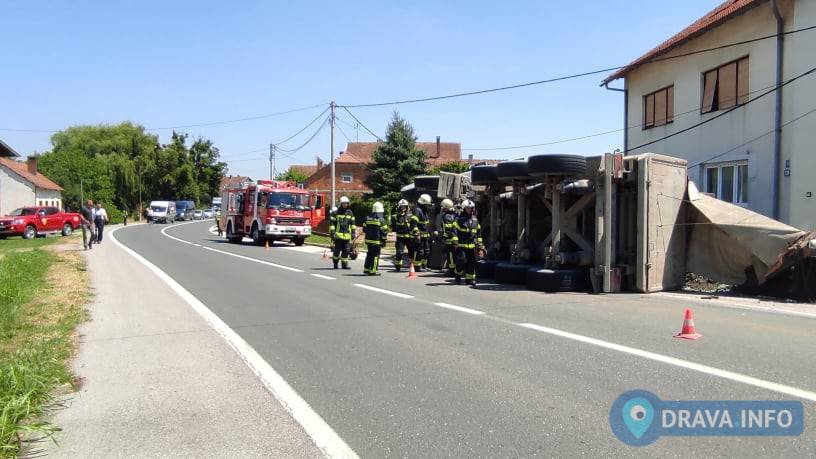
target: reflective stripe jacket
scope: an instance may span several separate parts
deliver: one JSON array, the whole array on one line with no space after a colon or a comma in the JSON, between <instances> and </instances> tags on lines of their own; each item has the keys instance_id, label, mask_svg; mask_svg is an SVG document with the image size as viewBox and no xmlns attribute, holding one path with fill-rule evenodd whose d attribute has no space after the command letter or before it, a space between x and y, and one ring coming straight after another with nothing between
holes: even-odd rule
<instances>
[{"instance_id":1,"label":"reflective stripe jacket","mask_svg":"<svg viewBox=\"0 0 816 459\"><path fill-rule=\"evenodd\" d=\"M412 215L410 211L403 212L399 212L393 217L393 226L396 233L397 237L410 237L411 233L412 221L411 223Z\"/></svg>"},{"instance_id":2,"label":"reflective stripe jacket","mask_svg":"<svg viewBox=\"0 0 816 459\"><path fill-rule=\"evenodd\" d=\"M427 216L421 206L416 206L411 217L411 233L413 236L428 237L429 235L428 229L429 221Z\"/></svg>"},{"instance_id":3,"label":"reflective stripe jacket","mask_svg":"<svg viewBox=\"0 0 816 459\"><path fill-rule=\"evenodd\" d=\"M475 216L469 216L463 213L459 217L454 224L454 227L456 231L456 238L455 242L458 247L471 249L476 247L476 244L482 244L481 229L478 220Z\"/></svg>"},{"instance_id":4,"label":"reflective stripe jacket","mask_svg":"<svg viewBox=\"0 0 816 459\"><path fill-rule=\"evenodd\" d=\"M356 229L353 212L349 209L338 209L337 212L330 217L329 231L334 239L343 240L351 240Z\"/></svg>"},{"instance_id":5,"label":"reflective stripe jacket","mask_svg":"<svg viewBox=\"0 0 816 459\"><path fill-rule=\"evenodd\" d=\"M389 229L387 222L381 214L373 213L366 217L363 229L365 236L365 243L375 245L385 245L386 240Z\"/></svg>"},{"instance_id":6,"label":"reflective stripe jacket","mask_svg":"<svg viewBox=\"0 0 816 459\"><path fill-rule=\"evenodd\" d=\"M450 244L455 241L456 237L455 223L457 219L456 213L452 211L443 211L441 222L442 222L442 235L443 239L446 244Z\"/></svg>"}]
</instances>

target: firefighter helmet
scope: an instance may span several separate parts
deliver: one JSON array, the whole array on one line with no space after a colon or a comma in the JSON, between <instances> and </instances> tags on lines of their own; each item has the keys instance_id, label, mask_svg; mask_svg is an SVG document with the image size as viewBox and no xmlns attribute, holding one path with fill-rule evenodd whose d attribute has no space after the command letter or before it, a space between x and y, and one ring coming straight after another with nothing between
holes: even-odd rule
<instances>
[{"instance_id":1,"label":"firefighter helmet","mask_svg":"<svg viewBox=\"0 0 816 459\"><path fill-rule=\"evenodd\" d=\"M432 202L430 195L426 194L422 194L419 198L417 202L421 205L430 205Z\"/></svg>"},{"instance_id":2,"label":"firefighter helmet","mask_svg":"<svg viewBox=\"0 0 816 459\"><path fill-rule=\"evenodd\" d=\"M398 207L407 207L409 206L409 202L405 199L400 199L398 202Z\"/></svg>"},{"instance_id":3,"label":"firefighter helmet","mask_svg":"<svg viewBox=\"0 0 816 459\"><path fill-rule=\"evenodd\" d=\"M441 203L441 207L444 209L453 209L454 205L453 201L451 199L445 198L447 199L443 199Z\"/></svg>"},{"instance_id":4,"label":"firefighter helmet","mask_svg":"<svg viewBox=\"0 0 816 459\"><path fill-rule=\"evenodd\" d=\"M383 213L384 211L384 207L382 203L378 201L379 202L375 202L372 207L372 211L375 213Z\"/></svg>"},{"instance_id":5,"label":"firefighter helmet","mask_svg":"<svg viewBox=\"0 0 816 459\"><path fill-rule=\"evenodd\" d=\"M467 208L474 209L475 207L475 203L469 199L465 199L461 204L462 208Z\"/></svg>"},{"instance_id":6,"label":"firefighter helmet","mask_svg":"<svg viewBox=\"0 0 816 459\"><path fill-rule=\"evenodd\" d=\"M349 204L350 202L349 198L346 196L342 196L339 201L341 205L342 204Z\"/></svg>"}]
</instances>

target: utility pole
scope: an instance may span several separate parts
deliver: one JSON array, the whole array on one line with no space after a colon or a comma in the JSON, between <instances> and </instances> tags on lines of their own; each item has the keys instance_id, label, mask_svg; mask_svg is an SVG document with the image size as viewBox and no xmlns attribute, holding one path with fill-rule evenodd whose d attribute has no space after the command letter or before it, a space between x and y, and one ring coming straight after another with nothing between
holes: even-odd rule
<instances>
[{"instance_id":1,"label":"utility pole","mask_svg":"<svg viewBox=\"0 0 816 459\"><path fill-rule=\"evenodd\" d=\"M276 147L274 144L270 144L270 154L269 158L270 162L270 180L274 180L277 175L276 166Z\"/></svg>"},{"instance_id":2,"label":"utility pole","mask_svg":"<svg viewBox=\"0 0 816 459\"><path fill-rule=\"evenodd\" d=\"M336 193L335 152L334 142L335 134L335 113L336 105L333 100L330 105L331 111L330 117L331 133L331 144L330 148L331 160L331 203L332 207L336 207Z\"/></svg>"}]
</instances>

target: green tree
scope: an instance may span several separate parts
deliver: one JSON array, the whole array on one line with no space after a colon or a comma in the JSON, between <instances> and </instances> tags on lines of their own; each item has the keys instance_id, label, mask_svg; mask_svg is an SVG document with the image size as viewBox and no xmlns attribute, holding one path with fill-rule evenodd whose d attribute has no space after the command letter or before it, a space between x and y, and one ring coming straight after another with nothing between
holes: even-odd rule
<instances>
[{"instance_id":1,"label":"green tree","mask_svg":"<svg viewBox=\"0 0 816 459\"><path fill-rule=\"evenodd\" d=\"M402 187L413 182L415 176L427 173L429 168L424 152L416 148L416 137L412 126L395 111L387 128L385 142L379 144L372 155L373 162L370 169L370 173L364 182L372 191L374 196L380 199L393 202L399 199L399 192Z\"/></svg>"},{"instance_id":2,"label":"green tree","mask_svg":"<svg viewBox=\"0 0 816 459\"><path fill-rule=\"evenodd\" d=\"M309 177L309 175L300 170L290 167L287 171L278 174L275 178L277 180L287 181L291 181L297 183L304 183Z\"/></svg>"},{"instance_id":3,"label":"green tree","mask_svg":"<svg viewBox=\"0 0 816 459\"><path fill-rule=\"evenodd\" d=\"M432 169L431 174L437 174L441 172L462 173L468 171L471 165L466 162L459 160L453 160L441 164L438 166Z\"/></svg>"}]
</instances>

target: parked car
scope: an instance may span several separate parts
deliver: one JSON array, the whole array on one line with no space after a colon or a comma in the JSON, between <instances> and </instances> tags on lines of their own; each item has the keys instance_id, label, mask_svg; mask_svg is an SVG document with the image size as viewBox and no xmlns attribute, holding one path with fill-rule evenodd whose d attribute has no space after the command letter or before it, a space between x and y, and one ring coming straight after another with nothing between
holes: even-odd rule
<instances>
[{"instance_id":1,"label":"parked car","mask_svg":"<svg viewBox=\"0 0 816 459\"><path fill-rule=\"evenodd\" d=\"M0 239L4 239L9 236L21 236L25 239L32 239L39 235L43 235L60 233L65 236L70 235L76 229L80 227L81 219L79 214L62 212L59 208L47 206L21 207L13 211L7 216L0 217Z\"/></svg>"},{"instance_id":2,"label":"parked car","mask_svg":"<svg viewBox=\"0 0 816 459\"><path fill-rule=\"evenodd\" d=\"M211 209L205 209L203 212L202 218L207 219L211 219L215 217L215 213L214 209L210 208Z\"/></svg>"},{"instance_id":3,"label":"parked car","mask_svg":"<svg viewBox=\"0 0 816 459\"><path fill-rule=\"evenodd\" d=\"M196 220L199 220L203 218L203 212L201 209L198 209L194 210L193 218Z\"/></svg>"},{"instance_id":4,"label":"parked car","mask_svg":"<svg viewBox=\"0 0 816 459\"><path fill-rule=\"evenodd\" d=\"M149 208L149 221L155 223L159 222L166 223L172 223L175 221L176 213L176 207L174 201L151 201Z\"/></svg>"},{"instance_id":5,"label":"parked car","mask_svg":"<svg viewBox=\"0 0 816 459\"><path fill-rule=\"evenodd\" d=\"M183 221L184 220L194 220L195 204L193 201L186 200L188 201L176 201L175 204L176 211L175 220Z\"/></svg>"}]
</instances>

